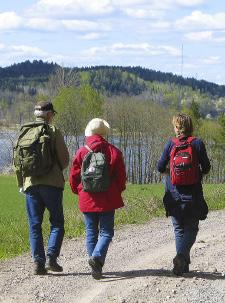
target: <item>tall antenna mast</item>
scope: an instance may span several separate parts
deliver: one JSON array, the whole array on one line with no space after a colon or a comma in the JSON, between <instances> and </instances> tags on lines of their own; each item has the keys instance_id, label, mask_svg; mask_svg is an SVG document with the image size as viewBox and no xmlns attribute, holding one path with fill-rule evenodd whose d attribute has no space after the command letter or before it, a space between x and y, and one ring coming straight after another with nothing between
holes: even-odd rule
<instances>
[{"instance_id":1,"label":"tall antenna mast","mask_svg":"<svg viewBox=\"0 0 225 303\"><path fill-rule=\"evenodd\" d=\"M181 76L183 76L183 42L182 44L181 57Z\"/></svg>"}]
</instances>

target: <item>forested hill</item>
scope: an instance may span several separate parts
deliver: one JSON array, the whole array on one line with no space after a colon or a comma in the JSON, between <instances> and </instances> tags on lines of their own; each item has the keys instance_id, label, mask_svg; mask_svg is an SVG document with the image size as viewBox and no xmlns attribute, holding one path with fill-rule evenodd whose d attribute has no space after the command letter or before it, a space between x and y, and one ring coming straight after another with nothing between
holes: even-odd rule
<instances>
[{"instance_id":1,"label":"forested hill","mask_svg":"<svg viewBox=\"0 0 225 303\"><path fill-rule=\"evenodd\" d=\"M99 72L103 72L103 75L107 75L111 80L114 79L116 75L121 76L121 72L125 72L136 77L145 81L155 81L165 83L172 83L183 86L188 86L195 90L199 90L200 92L209 94L212 96L221 97L225 97L225 85L220 85L210 82L203 80L198 80L194 78L186 78L170 73L161 72L138 66L136 67L108 66L93 66L89 67L81 67L83 68L74 67L73 69L79 72L85 71L91 73L91 78L96 80L96 74L99 78ZM0 86L4 86L5 89L6 87L5 79L9 84L9 79L30 78L38 78L39 80L48 78L59 66L55 63L49 63L41 61L34 60L33 62L27 61L9 66L10 67L0 68ZM137 92L138 93L140 89L138 87ZM143 84L141 89L144 89ZM71 70L68 67L67 70Z\"/></svg>"},{"instance_id":2,"label":"forested hill","mask_svg":"<svg viewBox=\"0 0 225 303\"><path fill-rule=\"evenodd\" d=\"M207 93L213 96L221 97L225 96L225 85L221 85L203 80L198 80L194 78L185 78L181 76L170 73L163 72L141 67L139 66L135 67L111 66L95 66L91 67L88 67L76 69L83 71L95 71L111 69L114 70L119 70L127 72L135 75L141 79L152 82L152 81L163 82L167 82L177 84L177 85L188 86L195 90L199 90L202 93Z\"/></svg>"},{"instance_id":3,"label":"forested hill","mask_svg":"<svg viewBox=\"0 0 225 303\"><path fill-rule=\"evenodd\" d=\"M31 63L28 59L27 61L9 66L4 68L0 67L0 77L1 79L8 78L17 78L21 77L30 78L37 78L44 77L48 76L53 73L58 66L56 63L50 63L44 62L41 60L35 60Z\"/></svg>"}]
</instances>

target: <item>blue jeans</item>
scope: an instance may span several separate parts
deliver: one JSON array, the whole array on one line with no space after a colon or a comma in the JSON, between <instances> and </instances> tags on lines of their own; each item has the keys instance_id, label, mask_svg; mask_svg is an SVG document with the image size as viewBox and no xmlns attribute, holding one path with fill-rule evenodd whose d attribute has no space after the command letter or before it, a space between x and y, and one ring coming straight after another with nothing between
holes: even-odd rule
<instances>
[{"instance_id":1,"label":"blue jeans","mask_svg":"<svg viewBox=\"0 0 225 303\"><path fill-rule=\"evenodd\" d=\"M188 219L179 220L174 217L172 217L172 221L174 229L176 248L177 255L178 254L182 254L185 258L187 263L189 264L190 262L190 251L192 247L195 242L198 231L199 220L190 218Z\"/></svg>"},{"instance_id":2,"label":"blue jeans","mask_svg":"<svg viewBox=\"0 0 225 303\"><path fill-rule=\"evenodd\" d=\"M105 260L109 245L114 235L114 218L115 210L110 212L85 212L84 215L85 224L86 232L86 241L87 249L89 257L93 256L98 258L102 265L104 265Z\"/></svg>"},{"instance_id":3,"label":"blue jeans","mask_svg":"<svg viewBox=\"0 0 225 303\"><path fill-rule=\"evenodd\" d=\"M50 230L50 234L48 244L47 256L54 258L57 258L59 255L64 235L64 218L62 201L63 195L63 190L52 186L38 185L30 187L26 190L26 203L29 225L30 244L33 258L35 262L45 263L46 259L43 240L42 229L42 225L44 212L47 207L49 212Z\"/></svg>"}]
</instances>

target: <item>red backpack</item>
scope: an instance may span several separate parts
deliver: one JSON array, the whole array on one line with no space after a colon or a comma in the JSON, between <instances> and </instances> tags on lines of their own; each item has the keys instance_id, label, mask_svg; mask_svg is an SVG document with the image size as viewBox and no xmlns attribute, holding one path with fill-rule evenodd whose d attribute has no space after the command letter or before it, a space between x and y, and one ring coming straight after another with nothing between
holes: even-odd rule
<instances>
[{"instance_id":1,"label":"red backpack","mask_svg":"<svg viewBox=\"0 0 225 303\"><path fill-rule=\"evenodd\" d=\"M171 181L173 185L190 185L195 184L199 182L199 164L196 152L190 143L196 138L194 137L188 137L187 139L177 138L173 138L172 140L174 144L171 150L170 157L170 173Z\"/></svg>"}]
</instances>

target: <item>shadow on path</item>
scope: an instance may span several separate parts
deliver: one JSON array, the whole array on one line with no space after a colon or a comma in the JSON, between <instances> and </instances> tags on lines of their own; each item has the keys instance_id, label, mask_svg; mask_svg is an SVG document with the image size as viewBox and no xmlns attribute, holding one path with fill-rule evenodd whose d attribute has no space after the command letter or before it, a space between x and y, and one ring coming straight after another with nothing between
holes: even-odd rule
<instances>
[{"instance_id":1,"label":"shadow on path","mask_svg":"<svg viewBox=\"0 0 225 303\"><path fill-rule=\"evenodd\" d=\"M179 277L175 276L172 272L172 271L164 269L151 269L137 270L133 269L135 270L123 271L107 272L103 272L103 279L100 280L103 282L109 282L121 280L130 279L141 277L162 277L177 278L181 278L181 276ZM215 272L217 273L211 272L203 272L197 271L193 270L195 271L190 271L190 272L183 275L182 277L187 279L191 279L195 277L197 279L199 278L209 280L224 280L225 282L225 278L221 273ZM69 276L91 276L90 272L85 272L63 273L58 273L48 272L47 276L48 275L52 277Z\"/></svg>"},{"instance_id":2,"label":"shadow on path","mask_svg":"<svg viewBox=\"0 0 225 303\"><path fill-rule=\"evenodd\" d=\"M129 279L140 277L154 276L158 277L162 277L177 278L170 270L160 269L145 269L143 270L135 270L116 272L109 272L103 273L104 278L101 282L109 282L118 280ZM222 276L221 273L193 271L190 271L190 272L183 275L182 277L187 279L194 278L194 277L198 279L199 278L209 280L218 280L220 279L225 281L225 277Z\"/></svg>"}]
</instances>

